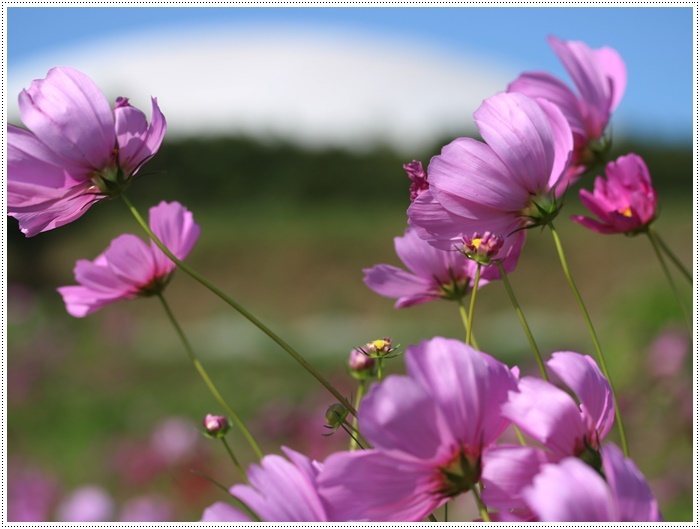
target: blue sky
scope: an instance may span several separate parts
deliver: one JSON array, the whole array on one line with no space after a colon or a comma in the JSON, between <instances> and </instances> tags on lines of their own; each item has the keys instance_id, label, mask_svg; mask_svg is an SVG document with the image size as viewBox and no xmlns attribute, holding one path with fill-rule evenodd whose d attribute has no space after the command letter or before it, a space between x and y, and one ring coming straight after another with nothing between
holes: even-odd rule
<instances>
[{"instance_id":1,"label":"blue sky","mask_svg":"<svg viewBox=\"0 0 700 529\"><path fill-rule=\"evenodd\" d=\"M627 91L614 119L636 134L662 141L692 141L692 109L693 70L692 57L692 8L682 8L321 8L22 8L10 7L7 19L7 62L10 81L23 66L49 53L83 46L87 50L105 39L163 31L168 31L186 41L193 28L214 28L218 31L235 32L246 28L273 27L321 28L327 32L341 31L355 36L358 42L375 37L427 47L446 57L476 56L486 64L495 64L509 71L546 70L569 82L567 75L546 42L546 35L553 34L568 40L583 40L592 47L607 45L618 50L629 67ZM31 79L22 79L22 86L27 86Z\"/></svg>"}]
</instances>

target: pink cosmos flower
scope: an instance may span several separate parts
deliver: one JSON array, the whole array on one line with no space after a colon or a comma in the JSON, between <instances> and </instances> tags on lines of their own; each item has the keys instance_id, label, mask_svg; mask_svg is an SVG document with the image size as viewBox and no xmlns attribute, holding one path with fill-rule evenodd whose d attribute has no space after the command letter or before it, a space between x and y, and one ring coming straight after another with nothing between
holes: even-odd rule
<instances>
[{"instance_id":1,"label":"pink cosmos flower","mask_svg":"<svg viewBox=\"0 0 700 529\"><path fill-rule=\"evenodd\" d=\"M261 461L260 465L251 465L247 474L250 485L235 485L230 490L231 495L239 499L257 515L263 522L315 522L346 521L329 517L326 502L319 496L317 484L322 465L286 447L282 447L289 460L277 455L267 455ZM251 522L251 517L225 502L218 502L204 510L201 522Z\"/></svg>"},{"instance_id":2,"label":"pink cosmos flower","mask_svg":"<svg viewBox=\"0 0 700 529\"><path fill-rule=\"evenodd\" d=\"M580 197L583 204L598 220L582 216L572 216L572 220L594 231L604 234L625 233L632 234L644 230L655 218L657 202L657 192L652 186L648 169L642 158L635 154L629 154L607 164L606 171L607 180L597 176L592 193L584 189L580 189Z\"/></svg>"},{"instance_id":3,"label":"pink cosmos flower","mask_svg":"<svg viewBox=\"0 0 700 529\"><path fill-rule=\"evenodd\" d=\"M508 86L508 91L522 93L534 98L543 98L557 105L566 117L574 136L574 153L571 166L565 178L565 183L572 183L594 159L596 150L604 149L603 136L613 111L618 105L625 91L627 77L625 63L616 51L608 47L592 49L582 42L574 41L564 41L550 35L548 41L570 75L579 94L574 93L568 86L552 75L544 72L533 72L525 73Z\"/></svg>"},{"instance_id":4,"label":"pink cosmos flower","mask_svg":"<svg viewBox=\"0 0 700 529\"><path fill-rule=\"evenodd\" d=\"M396 308L408 307L439 299L460 299L471 291L477 266L475 262L468 259L457 250L442 250L435 248L419 237L415 230L408 228L403 237L395 237L394 242L396 253L409 270L409 272L391 265L381 264L363 270L365 285L384 297L397 298ZM480 281L480 286L486 285L486 281Z\"/></svg>"},{"instance_id":5,"label":"pink cosmos flower","mask_svg":"<svg viewBox=\"0 0 700 529\"><path fill-rule=\"evenodd\" d=\"M71 68L60 67L49 70L46 79L34 80L29 88L19 94L20 115L29 131L8 124L7 198L8 214L18 219L21 231L29 236L65 225L80 217L92 204L108 196L113 196L129 185L132 176L158 151L166 130L166 122L157 104L157 100L152 97L152 122L149 126L143 112L129 105L127 98L118 98L113 112L106 98L87 76Z\"/></svg>"},{"instance_id":6,"label":"pink cosmos flower","mask_svg":"<svg viewBox=\"0 0 700 529\"><path fill-rule=\"evenodd\" d=\"M361 403L359 421L363 435L375 448L368 450L338 453L327 458L320 476L320 492L329 505L329 513L336 519L379 522L394 521L420 521L452 497L472 489L482 474L482 457L509 424L500 414L500 406L505 402L508 392L516 389L516 376L505 365L457 340L435 338L407 348L406 361L408 376L390 376L380 384L375 384Z\"/></svg>"},{"instance_id":7,"label":"pink cosmos flower","mask_svg":"<svg viewBox=\"0 0 700 529\"><path fill-rule=\"evenodd\" d=\"M86 523L105 522L111 521L114 515L115 509L115 504L113 499L105 490L98 486L94 485L87 485L75 490L65 498L57 508L56 519L60 522Z\"/></svg>"},{"instance_id":8,"label":"pink cosmos flower","mask_svg":"<svg viewBox=\"0 0 700 529\"><path fill-rule=\"evenodd\" d=\"M428 168L429 189L418 196L408 209L409 224L418 230L420 237L441 248L448 249L461 246L462 240L476 233L490 232L506 239L499 257L507 256L513 247L523 243L522 234L510 235L545 213L553 216L558 208L553 192L568 164L573 144L570 128L559 108L545 100L536 101L520 93L500 93L484 101L474 114L477 126L486 143L469 138L459 138L443 148L440 155L433 157Z\"/></svg>"},{"instance_id":9,"label":"pink cosmos flower","mask_svg":"<svg viewBox=\"0 0 700 529\"><path fill-rule=\"evenodd\" d=\"M644 477L634 463L625 457L615 445L608 444L602 448L602 468L604 476L579 459L575 458L567 458L557 464L546 465L535 478L532 485L523 491L527 504L541 522L663 522L656 501Z\"/></svg>"},{"instance_id":10,"label":"pink cosmos flower","mask_svg":"<svg viewBox=\"0 0 700 529\"><path fill-rule=\"evenodd\" d=\"M61 287L56 290L62 295L68 312L75 317L83 317L92 313L110 303L156 293L166 285L176 265L152 242L146 243L135 235L125 234L113 240L107 250L93 261L81 260L77 262L74 271L75 277L79 285ZM177 202L170 203L163 202L150 209L149 226L154 233L177 258L183 259L189 254L200 233L199 227L193 220L192 213Z\"/></svg>"}]
</instances>

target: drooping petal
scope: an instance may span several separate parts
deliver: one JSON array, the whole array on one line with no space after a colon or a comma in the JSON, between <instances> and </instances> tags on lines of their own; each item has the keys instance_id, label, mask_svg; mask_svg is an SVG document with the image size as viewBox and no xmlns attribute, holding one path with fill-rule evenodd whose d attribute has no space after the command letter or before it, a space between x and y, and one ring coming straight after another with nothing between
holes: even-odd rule
<instances>
[{"instance_id":1,"label":"drooping petal","mask_svg":"<svg viewBox=\"0 0 700 529\"><path fill-rule=\"evenodd\" d=\"M243 522L252 522L251 518L229 504L222 502L216 502L204 510L200 522L207 523L220 523Z\"/></svg>"},{"instance_id":2,"label":"drooping petal","mask_svg":"<svg viewBox=\"0 0 700 529\"><path fill-rule=\"evenodd\" d=\"M29 89L23 90L19 97L19 105L22 121L38 138L44 144L56 154L80 166L97 170L107 167L115 145L114 119L106 98L90 78L74 69L66 67L58 67L50 70L45 79L33 81Z\"/></svg>"},{"instance_id":3,"label":"drooping petal","mask_svg":"<svg viewBox=\"0 0 700 529\"><path fill-rule=\"evenodd\" d=\"M532 486L526 488L522 494L530 509L538 515L539 522L603 522L616 521L614 507L610 492L603 478L587 464L576 458L568 458L557 464L545 465L540 473L534 478Z\"/></svg>"},{"instance_id":4,"label":"drooping petal","mask_svg":"<svg viewBox=\"0 0 700 529\"><path fill-rule=\"evenodd\" d=\"M135 235L125 234L114 239L104 254L111 272L124 282L133 286L133 290L137 292L140 288L148 285L157 278L153 254L150 247Z\"/></svg>"},{"instance_id":5,"label":"drooping petal","mask_svg":"<svg viewBox=\"0 0 700 529\"><path fill-rule=\"evenodd\" d=\"M232 495L239 498L265 522L323 522L328 521L324 505L318 494L316 482L311 481L306 468L301 470L293 463L278 455L268 455L261 460L260 465L251 465L247 473L250 485L235 485L230 490Z\"/></svg>"},{"instance_id":6,"label":"drooping petal","mask_svg":"<svg viewBox=\"0 0 700 529\"><path fill-rule=\"evenodd\" d=\"M663 521L656 501L645 478L630 458L626 459L618 447L612 444L607 444L602 447L601 452L605 476L616 503L618 517L616 521L627 522L659 522Z\"/></svg>"},{"instance_id":7,"label":"drooping petal","mask_svg":"<svg viewBox=\"0 0 700 529\"><path fill-rule=\"evenodd\" d=\"M180 260L186 259L200 235L200 226L194 222L193 214L178 202L167 203L162 202L149 209L149 226L158 239ZM175 264L151 241L151 248L155 264L155 274L160 277L167 275L175 268Z\"/></svg>"},{"instance_id":8,"label":"drooping petal","mask_svg":"<svg viewBox=\"0 0 700 529\"><path fill-rule=\"evenodd\" d=\"M593 51L603 75L609 80L612 94L609 109L611 112L616 109L622 98L626 89L627 75L626 67L625 63L617 51L608 47L603 47Z\"/></svg>"},{"instance_id":9,"label":"drooping petal","mask_svg":"<svg viewBox=\"0 0 700 529\"><path fill-rule=\"evenodd\" d=\"M503 415L507 417L522 430L543 444L561 457L573 455L584 448L583 441L588 431L582 419L577 405L568 394L543 380L526 377L518 381L518 392L510 392L508 402L502 406Z\"/></svg>"},{"instance_id":10,"label":"drooping petal","mask_svg":"<svg viewBox=\"0 0 700 529\"><path fill-rule=\"evenodd\" d=\"M434 283L398 268L390 265L381 264L367 269L362 269L365 276L363 280L368 287L382 296L397 299L396 308L406 307L430 301L437 299Z\"/></svg>"},{"instance_id":11,"label":"drooping petal","mask_svg":"<svg viewBox=\"0 0 700 529\"><path fill-rule=\"evenodd\" d=\"M408 459L399 455L375 450L366 450L333 454L325 460L323 471L320 476L320 493L328 505L330 519L337 521L406 522L420 522L445 500L434 493L433 481L437 470L431 468L419 459Z\"/></svg>"},{"instance_id":12,"label":"drooping petal","mask_svg":"<svg viewBox=\"0 0 700 529\"><path fill-rule=\"evenodd\" d=\"M589 356L573 352L555 352L547 363L548 367L570 388L579 399L583 413L587 415L601 440L608 434L615 419L615 409L611 386L594 360Z\"/></svg>"},{"instance_id":13,"label":"drooping petal","mask_svg":"<svg viewBox=\"0 0 700 529\"><path fill-rule=\"evenodd\" d=\"M380 384L374 385L362 401L358 416L364 437L376 448L388 451L399 451L427 462L440 457L450 445L455 446L455 439L448 431L443 418L438 412L432 395L425 390L419 383L407 377L390 376Z\"/></svg>"}]
</instances>

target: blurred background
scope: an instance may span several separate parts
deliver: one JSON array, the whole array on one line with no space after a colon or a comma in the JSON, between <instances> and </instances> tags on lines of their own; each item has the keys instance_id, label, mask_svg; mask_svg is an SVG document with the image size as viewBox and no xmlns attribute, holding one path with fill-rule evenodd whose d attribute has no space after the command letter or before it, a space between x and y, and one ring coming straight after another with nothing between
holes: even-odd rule
<instances>
[{"instance_id":1,"label":"blurred background","mask_svg":"<svg viewBox=\"0 0 700 529\"><path fill-rule=\"evenodd\" d=\"M404 8L265 8L11 8L7 10L7 110L10 123L20 125L15 96L54 66L72 66L88 74L111 100L123 95L148 114L155 95L169 123L166 142L128 193L143 213L161 200L178 200L192 210L203 232L188 262L272 327L348 395L357 389L344 368L351 348L386 335L404 347L435 335L463 337L457 305L446 300L400 310L362 284L362 269L382 262L401 266L393 251L393 238L404 233L409 183L401 165L415 159L426 162L454 137L476 134L471 116L484 98L502 90L522 71L545 70L571 83L545 39L549 35L617 49L628 66L628 89L612 121L613 157L635 151L646 159L661 201L657 230L688 267L693 260L692 8ZM99 203L74 224L26 240L13 219L7 218L7 399L8 521L194 521L205 506L226 497L201 474L229 485L239 480L221 445L196 433L206 412L221 412L190 365L157 300L148 298L115 304L81 320L68 316L55 287L74 283L72 269L77 258L94 259L119 233L141 233L125 208L117 201ZM571 266L598 330L619 397L634 460L649 479L667 521L692 521L693 401L691 340L676 302L646 239L597 235L568 220L583 212L573 188L558 223ZM186 276L176 272L166 294L199 356L225 395L269 453L285 445L319 459L347 444L342 432L323 438L324 411L334 401L296 363L239 315ZM572 350L595 354L562 272L549 233L533 231L511 280L542 351ZM474 329L484 350L526 373L535 373L530 350L502 286L497 281L480 291ZM243 462L255 459L237 430L228 437ZM691 289L675 276L689 308ZM389 364L390 372L402 372L400 357ZM577 186L592 188L593 173ZM470 500L465 501L463 516L471 516Z\"/></svg>"}]
</instances>

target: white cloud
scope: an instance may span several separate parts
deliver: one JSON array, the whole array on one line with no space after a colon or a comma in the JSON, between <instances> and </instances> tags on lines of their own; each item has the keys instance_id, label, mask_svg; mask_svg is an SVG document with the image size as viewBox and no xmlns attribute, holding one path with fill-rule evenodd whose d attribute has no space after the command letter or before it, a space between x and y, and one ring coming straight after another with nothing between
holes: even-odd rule
<instances>
[{"instance_id":1,"label":"white cloud","mask_svg":"<svg viewBox=\"0 0 700 529\"><path fill-rule=\"evenodd\" d=\"M310 147L331 145L362 149L381 141L404 151L426 146L447 135L461 135L474 131L472 114L484 98L503 90L516 73L504 65L493 65L457 50L452 54L414 41L400 42L362 33L333 32L315 27L262 27L242 29L232 26L173 28L155 33L130 34L69 49L57 50L20 65L10 65L8 91L15 95L33 79L44 77L50 66L70 65L88 74L111 97L126 95L137 107L150 110L149 95L156 95L169 124L169 136L231 134L243 133L262 138L284 138ZM13 95L8 103L11 120L16 121L16 102Z\"/></svg>"}]
</instances>

